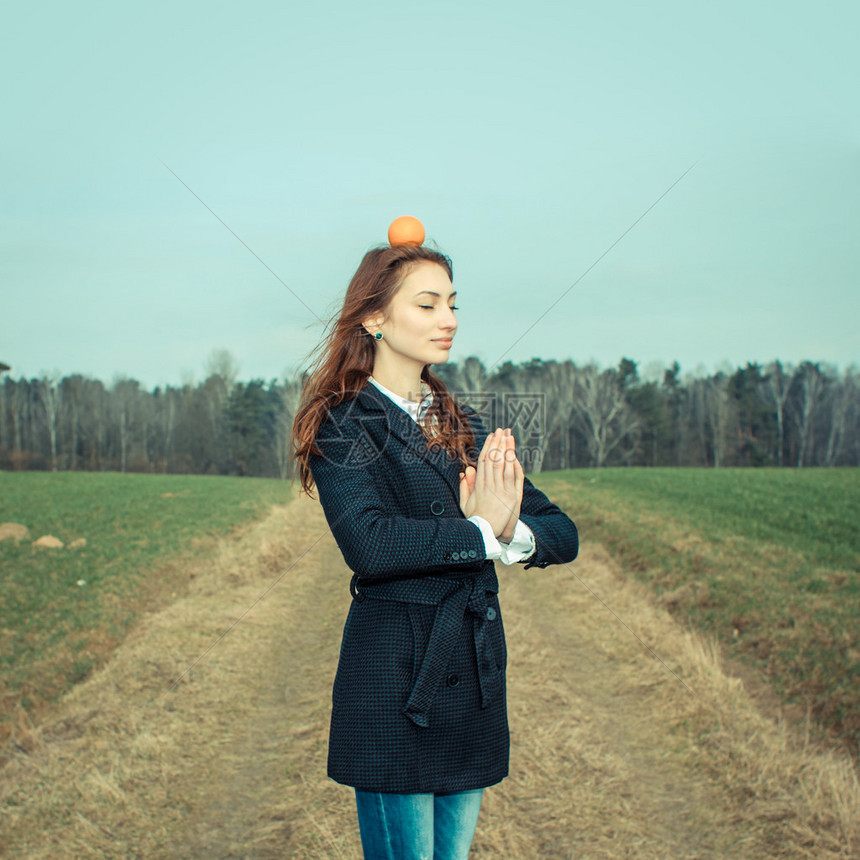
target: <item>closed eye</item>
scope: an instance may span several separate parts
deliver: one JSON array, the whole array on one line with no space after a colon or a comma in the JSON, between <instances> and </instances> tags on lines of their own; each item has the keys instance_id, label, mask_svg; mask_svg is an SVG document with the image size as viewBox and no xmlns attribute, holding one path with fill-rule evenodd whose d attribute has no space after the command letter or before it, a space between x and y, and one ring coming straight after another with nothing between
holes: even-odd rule
<instances>
[{"instance_id":1,"label":"closed eye","mask_svg":"<svg viewBox=\"0 0 860 860\"><path fill-rule=\"evenodd\" d=\"M425 309L434 309L433 306L419 306L420 308ZM459 306L450 306L451 311L452 310L459 310Z\"/></svg>"}]
</instances>

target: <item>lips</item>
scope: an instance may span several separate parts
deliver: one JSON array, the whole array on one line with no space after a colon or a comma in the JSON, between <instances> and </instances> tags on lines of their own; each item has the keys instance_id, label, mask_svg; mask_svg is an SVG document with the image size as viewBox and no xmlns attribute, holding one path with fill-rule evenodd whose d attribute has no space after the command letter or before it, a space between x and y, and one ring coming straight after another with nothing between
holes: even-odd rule
<instances>
[{"instance_id":1,"label":"lips","mask_svg":"<svg viewBox=\"0 0 860 860\"><path fill-rule=\"evenodd\" d=\"M432 341L442 346L451 346L453 339L450 338L446 339L439 339Z\"/></svg>"}]
</instances>

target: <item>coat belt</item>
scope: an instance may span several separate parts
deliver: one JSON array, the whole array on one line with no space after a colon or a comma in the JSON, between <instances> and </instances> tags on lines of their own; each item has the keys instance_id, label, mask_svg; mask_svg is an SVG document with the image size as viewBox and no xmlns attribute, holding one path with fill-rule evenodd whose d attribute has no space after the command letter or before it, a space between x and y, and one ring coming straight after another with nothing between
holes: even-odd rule
<instances>
[{"instance_id":1,"label":"coat belt","mask_svg":"<svg viewBox=\"0 0 860 860\"><path fill-rule=\"evenodd\" d=\"M357 577L353 577L351 592L356 600L367 598L438 606L422 663L408 700L402 712L417 725L426 728L429 724L429 712L448 664L464 618L467 611L473 616L474 641L481 695L481 707L486 708L502 690L502 673L497 664L486 625L495 622L488 620L487 592L498 593L498 583L494 569L490 568L476 576L463 580L453 580L434 577L419 577L375 583L360 583Z\"/></svg>"}]
</instances>

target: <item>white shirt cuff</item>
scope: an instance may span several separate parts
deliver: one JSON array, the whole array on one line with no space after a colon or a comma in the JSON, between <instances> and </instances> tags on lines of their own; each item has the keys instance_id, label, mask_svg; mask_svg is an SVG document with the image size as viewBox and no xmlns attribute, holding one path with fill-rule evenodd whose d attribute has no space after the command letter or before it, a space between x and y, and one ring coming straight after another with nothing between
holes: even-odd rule
<instances>
[{"instance_id":1,"label":"white shirt cuff","mask_svg":"<svg viewBox=\"0 0 860 860\"><path fill-rule=\"evenodd\" d=\"M482 517L475 515L467 519L476 524L481 531L485 545L485 557L489 559L500 559L504 564L508 565L525 560L533 554L535 550L534 535L530 528L519 518L516 524L513 537L509 543L502 543L494 534L492 528L488 521Z\"/></svg>"}]
</instances>

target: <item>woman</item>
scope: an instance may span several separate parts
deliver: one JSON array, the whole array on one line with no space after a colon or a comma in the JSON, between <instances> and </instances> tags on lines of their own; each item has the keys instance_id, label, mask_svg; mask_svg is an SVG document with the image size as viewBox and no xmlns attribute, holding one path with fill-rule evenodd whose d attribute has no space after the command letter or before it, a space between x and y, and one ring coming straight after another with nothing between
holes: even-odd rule
<instances>
[{"instance_id":1,"label":"woman","mask_svg":"<svg viewBox=\"0 0 860 860\"><path fill-rule=\"evenodd\" d=\"M355 789L362 846L367 860L461 860L468 857L484 789L508 775L509 740L505 690L506 648L493 558L540 567L573 560L579 550L576 525L524 476L509 427L488 433L475 410L457 403L429 366L447 361L457 326L450 259L419 243L377 247L366 254L349 284L342 309L307 380L292 432L302 487L309 496L315 483L327 521L352 575L351 598L334 685L327 775Z\"/></svg>"}]
</instances>

